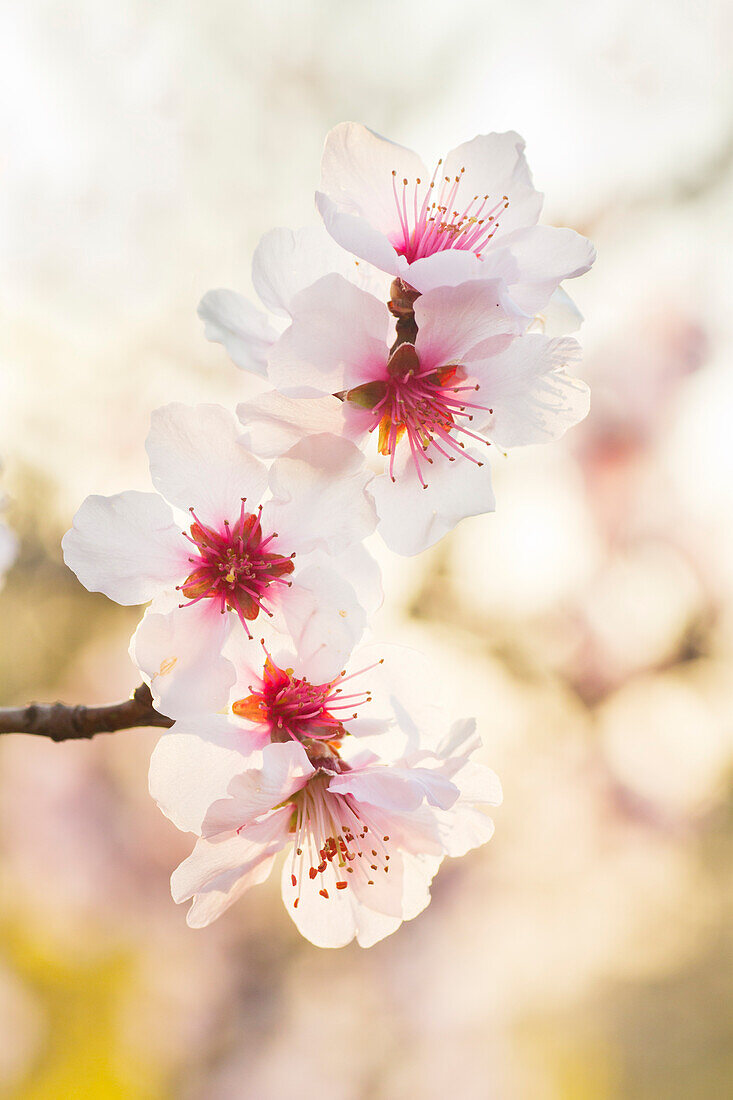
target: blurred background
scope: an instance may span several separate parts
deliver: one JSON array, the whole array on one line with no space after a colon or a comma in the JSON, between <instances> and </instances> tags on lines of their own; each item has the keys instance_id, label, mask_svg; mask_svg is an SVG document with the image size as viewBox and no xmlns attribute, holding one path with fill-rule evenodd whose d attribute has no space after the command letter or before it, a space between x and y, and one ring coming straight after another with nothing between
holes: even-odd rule
<instances>
[{"instance_id":1,"label":"blurred background","mask_svg":"<svg viewBox=\"0 0 733 1100\"><path fill-rule=\"evenodd\" d=\"M27 1100L74 1098L399 1100L403 1097L552 1100L717 1098L733 1096L733 369L733 186L733 25L726 0L453 3L217 0L197 4L37 0L0 5L0 450L9 521L22 547L0 598L0 702L117 700L136 686L126 644L140 613L86 593L62 564L59 541L84 495L148 487L143 444L151 408L172 400L237 402L257 385L204 340L195 305L209 287L250 290L250 253L267 228L311 223L322 141L332 124L354 118L433 159L480 131L519 129L551 224L570 225L596 241L597 267L569 289L585 315L583 373L594 391L590 418L560 443L494 457L497 514L468 521L420 559L397 560L374 543L384 569L387 602L376 635L420 647L438 660L458 714L477 714L486 760L502 777L505 795L492 844L441 869L427 913L375 948L322 952L300 939L281 905L276 881L258 889L207 931L192 932L169 896L168 875L193 844L162 817L147 794L147 764L157 733L140 730L62 746L12 734L0 747L0 1095Z\"/></svg>"}]
</instances>

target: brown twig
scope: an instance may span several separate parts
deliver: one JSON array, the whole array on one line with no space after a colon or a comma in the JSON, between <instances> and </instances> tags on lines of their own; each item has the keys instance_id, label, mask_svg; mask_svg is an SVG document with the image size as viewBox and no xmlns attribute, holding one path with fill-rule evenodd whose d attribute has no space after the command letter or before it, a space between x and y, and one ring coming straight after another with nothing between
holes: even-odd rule
<instances>
[{"instance_id":1,"label":"brown twig","mask_svg":"<svg viewBox=\"0 0 733 1100\"><path fill-rule=\"evenodd\" d=\"M127 729L143 727L156 727L171 728L173 720L157 712L153 706L150 690L146 684L142 684L135 689L130 699L118 703L100 706L68 705L58 702L51 704L32 704L15 708L0 708L0 733L23 733L46 737L56 742L79 739L90 739L98 733L109 733Z\"/></svg>"}]
</instances>

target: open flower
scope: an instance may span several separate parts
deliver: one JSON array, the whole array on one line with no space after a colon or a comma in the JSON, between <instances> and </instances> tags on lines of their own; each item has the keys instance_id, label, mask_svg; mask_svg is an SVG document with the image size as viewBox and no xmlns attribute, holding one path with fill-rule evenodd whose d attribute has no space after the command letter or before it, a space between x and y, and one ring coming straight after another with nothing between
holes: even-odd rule
<instances>
[{"instance_id":1,"label":"open flower","mask_svg":"<svg viewBox=\"0 0 733 1100\"><path fill-rule=\"evenodd\" d=\"M537 225L543 198L534 188L524 155L524 141L514 132L479 136L453 150L430 172L415 153L378 135L358 123L340 123L327 136L322 164L321 189L315 198L327 230L341 246L421 292L475 278L503 278L515 303L530 316L543 309L562 280L577 276L591 268L595 254L591 243L571 230Z\"/></svg>"},{"instance_id":2,"label":"open flower","mask_svg":"<svg viewBox=\"0 0 733 1100\"><path fill-rule=\"evenodd\" d=\"M253 751L272 741L336 743L353 734L361 737L400 733L401 753L419 747L413 736L418 729L431 734L446 721L434 699L426 700L423 685L435 676L414 651L400 646L365 644L345 653L340 626L332 626L318 612L303 624L297 635L288 636L267 619L258 621L259 640L252 645L241 631L232 631L221 648L206 651L186 627L185 616L157 612L152 605L133 639L130 652L151 689L157 709L173 717L202 720L213 729L223 721L238 732L241 752Z\"/></svg>"},{"instance_id":3,"label":"open flower","mask_svg":"<svg viewBox=\"0 0 733 1100\"><path fill-rule=\"evenodd\" d=\"M206 338L223 345L236 366L264 378L267 371L267 355L290 319L291 302L298 292L327 273L336 272L358 285L375 293L388 293L388 280L368 264L362 262L338 246L319 224L295 230L276 228L263 235L254 253L251 274L253 285L265 309L260 309L239 293L228 289L214 289L205 294L198 307L199 316L204 321Z\"/></svg>"},{"instance_id":4,"label":"open flower","mask_svg":"<svg viewBox=\"0 0 733 1100\"><path fill-rule=\"evenodd\" d=\"M232 621L238 621L249 638L259 618L271 618L298 638L304 629L325 631L346 654L364 630L365 618L352 586L326 561L357 562L348 555L353 546L373 530L377 519L366 486L370 479L358 450L350 442L331 435L310 436L280 457L269 470L237 441L237 423L232 415L215 404L192 407L174 404L155 411L147 444L152 481L158 493L127 492L111 497L91 496L84 502L63 542L65 560L86 587L124 604L137 604L156 598L152 611L172 615L177 642L176 653L160 653L160 660L176 666L173 679L184 686L192 664L215 661ZM137 639L148 663L153 661L159 638L154 615L140 626Z\"/></svg>"},{"instance_id":5,"label":"open flower","mask_svg":"<svg viewBox=\"0 0 733 1100\"><path fill-rule=\"evenodd\" d=\"M365 446L371 435L375 440L374 451L384 456L384 473L373 485L383 539L400 554L416 554L439 539L463 517L493 510L494 501L486 459L488 445L515 446L553 440L588 413L589 395L584 383L568 376L563 368L579 358L579 346L571 339L550 339L540 334L518 335L524 323L498 280L478 280L426 292L413 302L416 338L388 350L393 337L392 316L384 304L336 275L327 276L298 294L293 303L293 321L270 353L269 377L282 397L265 396L238 408L250 446L289 445L315 419L328 420L329 426ZM300 422L296 405L302 399L304 412Z\"/></svg>"},{"instance_id":6,"label":"open flower","mask_svg":"<svg viewBox=\"0 0 733 1100\"><path fill-rule=\"evenodd\" d=\"M422 752L419 764L385 764L371 754L348 763L337 744L294 740L267 743L252 755L243 750L240 732L220 722L202 733L201 723L179 724L159 741L151 761L150 790L163 812L181 829L200 836L190 857L173 874L170 885L176 902L194 899L186 919L191 927L207 926L252 886L267 879L279 851L290 848L282 869L282 891L286 908L303 935L319 947L339 947L356 938L362 947L372 945L421 912L430 901L429 885L445 854L459 854L489 839L493 827L478 806L499 804L502 791L492 771L469 763L461 748L466 742L466 723L450 732L444 746L457 755ZM470 771L466 793L461 790L461 775ZM483 828L472 821L474 813L486 822Z\"/></svg>"},{"instance_id":7,"label":"open flower","mask_svg":"<svg viewBox=\"0 0 733 1100\"><path fill-rule=\"evenodd\" d=\"M191 856L175 872L170 883L175 901L194 899L187 920L192 927L207 926L251 886L266 879L280 850L289 848L282 871L283 900L302 934L319 946L340 946L354 938L367 947L419 913L429 902L429 885L444 855L460 855L490 839L494 826L481 807L501 803L501 788L494 773L470 759L479 745L473 719L454 723L447 732L440 698L424 689L436 679L420 654L397 646L362 646L339 672L332 651L310 639L310 648L301 648L271 633L261 647L248 646L232 633L225 650L236 672L226 705L214 698L210 713L192 711L161 738L151 758L150 790L163 812L180 828L200 837Z\"/></svg>"}]
</instances>

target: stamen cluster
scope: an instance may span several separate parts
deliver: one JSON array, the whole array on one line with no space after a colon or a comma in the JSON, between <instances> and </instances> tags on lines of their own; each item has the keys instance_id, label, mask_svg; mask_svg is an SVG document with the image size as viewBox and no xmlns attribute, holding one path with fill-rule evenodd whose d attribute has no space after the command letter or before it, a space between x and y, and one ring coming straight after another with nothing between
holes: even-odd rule
<instances>
[{"instance_id":1,"label":"stamen cluster","mask_svg":"<svg viewBox=\"0 0 733 1100\"><path fill-rule=\"evenodd\" d=\"M446 175L437 180L443 162L441 157L427 186L418 176L412 184L404 177L400 188L397 182L397 170L392 171L394 201L400 230L393 237L394 248L410 263L438 252L453 249L471 250L478 258L499 228L498 215L509 206L509 196L503 195L497 200L490 199L489 194L473 196L461 212L455 208L466 169L461 167L459 173L453 177Z\"/></svg>"},{"instance_id":2,"label":"stamen cluster","mask_svg":"<svg viewBox=\"0 0 733 1100\"><path fill-rule=\"evenodd\" d=\"M387 875L390 869L389 834L380 835L374 820L374 812L370 813L351 798L329 792L327 779L320 776L292 798L293 814L291 829L293 836L293 848L290 864L291 885L296 892L291 904L295 910L300 903L302 887L314 884L321 899L330 900L329 887L341 891L349 888L374 887L380 871Z\"/></svg>"},{"instance_id":3,"label":"stamen cluster","mask_svg":"<svg viewBox=\"0 0 733 1100\"><path fill-rule=\"evenodd\" d=\"M374 419L368 429L370 433L378 428L378 453L389 457L389 478L395 482L394 467L398 442L406 436L418 478L425 489L422 462L432 465L433 457L428 453L431 447L451 463L458 454L480 467L484 463L465 451L465 443L455 436L461 435L487 445L489 441L464 426L474 418L469 408L491 414L493 410L476 402L467 401L461 394L478 392L480 384L464 384L467 376L464 368L459 364L422 369L416 349L411 343L399 344L388 360L386 379L365 384L347 392L346 399L370 410Z\"/></svg>"},{"instance_id":4,"label":"stamen cluster","mask_svg":"<svg viewBox=\"0 0 733 1100\"><path fill-rule=\"evenodd\" d=\"M225 518L221 529L217 530L205 524L197 517L193 507L189 508L193 521L189 533L182 532L197 550L196 556L188 556L193 569L179 589L190 604L206 599L217 601L222 614L229 610L235 611L247 634L251 637L247 621L255 620L261 611L273 615L266 603L268 589L272 584L291 585L285 578L294 571L294 553L287 557L266 549L278 536L276 532L264 538L261 523L262 506L256 513L245 512L246 498L242 498L240 513L233 526Z\"/></svg>"},{"instance_id":5,"label":"stamen cluster","mask_svg":"<svg viewBox=\"0 0 733 1100\"><path fill-rule=\"evenodd\" d=\"M261 682L257 687L250 685L250 693L247 697L233 701L231 709L234 714L266 729L269 737L274 743L290 739L302 743L308 740L340 741L347 733L343 723L348 717L357 718L358 712L354 709L372 700L370 689L359 692L343 694L343 684L369 671L382 661L348 676L345 669L334 679L324 684L312 684L304 677L295 676L293 668L281 669L265 650L266 656Z\"/></svg>"}]
</instances>

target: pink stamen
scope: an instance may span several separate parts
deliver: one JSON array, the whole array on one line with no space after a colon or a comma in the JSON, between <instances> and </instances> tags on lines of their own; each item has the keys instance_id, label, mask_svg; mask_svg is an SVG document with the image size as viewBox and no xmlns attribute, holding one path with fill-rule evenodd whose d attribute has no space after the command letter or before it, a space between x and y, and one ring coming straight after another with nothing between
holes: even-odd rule
<instances>
[{"instance_id":1,"label":"pink stamen","mask_svg":"<svg viewBox=\"0 0 733 1100\"><path fill-rule=\"evenodd\" d=\"M178 587L188 602L180 606L188 606L207 598L217 602L222 613L230 609L236 613L250 638L251 634L247 623L263 613L272 618L273 613L266 605L276 590L273 586L292 584L285 578L295 570L291 557L267 551L268 544L277 536L273 533L264 539L260 523L261 505L256 514L247 512L242 498L238 519L233 526L225 519L221 529L217 530L202 523L192 507L190 511L193 521L190 531L181 533L197 549L198 557L188 557L192 568L187 579Z\"/></svg>"},{"instance_id":2,"label":"pink stamen","mask_svg":"<svg viewBox=\"0 0 733 1100\"><path fill-rule=\"evenodd\" d=\"M399 239L393 242L397 251L411 263L426 256L451 249L469 250L479 256L498 229L498 214L510 204L507 196L503 196L489 207L489 195L471 197L459 212L457 200L465 177L464 167L455 177L444 176L436 190L436 180L442 161L439 161L430 181L426 183L418 176L411 185L409 179L403 179L401 190L397 187L396 171L392 171L392 189L399 225ZM411 188L411 200L408 204L408 192Z\"/></svg>"}]
</instances>

